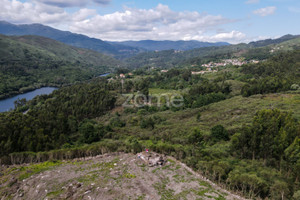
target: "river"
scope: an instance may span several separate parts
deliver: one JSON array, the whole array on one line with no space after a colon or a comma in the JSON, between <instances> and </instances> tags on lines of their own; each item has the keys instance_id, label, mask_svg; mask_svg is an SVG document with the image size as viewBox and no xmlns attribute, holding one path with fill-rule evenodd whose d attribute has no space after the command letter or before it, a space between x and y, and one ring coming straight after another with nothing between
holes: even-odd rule
<instances>
[{"instance_id":1,"label":"river","mask_svg":"<svg viewBox=\"0 0 300 200\"><path fill-rule=\"evenodd\" d=\"M53 92L53 91L57 89L58 88L52 87L43 87L39 89L36 89L32 91L17 95L16 96L1 100L0 101L0 112L5 112L11 110L9 109L14 109L14 101L16 101L18 99L26 98L27 101L33 99L35 96L45 94L49 94Z\"/></svg>"}]
</instances>

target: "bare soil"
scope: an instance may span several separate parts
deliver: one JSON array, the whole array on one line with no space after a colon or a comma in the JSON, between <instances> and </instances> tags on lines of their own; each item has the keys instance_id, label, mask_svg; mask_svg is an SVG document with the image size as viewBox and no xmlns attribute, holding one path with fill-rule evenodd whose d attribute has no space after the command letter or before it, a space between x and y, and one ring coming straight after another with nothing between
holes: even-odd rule
<instances>
[{"instance_id":1,"label":"bare soil","mask_svg":"<svg viewBox=\"0 0 300 200\"><path fill-rule=\"evenodd\" d=\"M64 161L53 166L49 164L34 164L30 165L2 167L0 171L0 199L22 199L27 200L34 199L69 199L73 200L82 199L92 200L135 199L141 200L178 199L202 199L206 200L213 199L217 200L228 199L244 199L221 188L192 170L182 163L168 156L167 162L162 166L158 166L150 167L137 156L133 154L118 153L116 154L108 154L85 159L80 159L69 161Z\"/></svg>"}]
</instances>

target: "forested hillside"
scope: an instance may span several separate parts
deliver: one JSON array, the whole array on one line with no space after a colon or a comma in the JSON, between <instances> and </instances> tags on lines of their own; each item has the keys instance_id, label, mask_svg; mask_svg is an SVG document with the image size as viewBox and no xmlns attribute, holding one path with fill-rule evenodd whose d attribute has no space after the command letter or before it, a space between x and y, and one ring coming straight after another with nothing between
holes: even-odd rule
<instances>
[{"instance_id":1,"label":"forested hillside","mask_svg":"<svg viewBox=\"0 0 300 200\"><path fill-rule=\"evenodd\" d=\"M142 40L140 41L134 41L114 42L109 42L112 44L117 44L135 47L145 49L149 51L153 51L172 50L170 49L176 50L180 50L182 51L194 49L203 47L218 46L226 46L231 44L224 42L211 43L207 42L193 41L182 41L184 40L178 41L171 41L167 40L163 41L145 40Z\"/></svg>"},{"instance_id":2,"label":"forested hillside","mask_svg":"<svg viewBox=\"0 0 300 200\"><path fill-rule=\"evenodd\" d=\"M268 61L257 64L252 64L246 65L242 68L242 72L245 74L244 78L247 83L243 88L242 91L243 96L249 96L254 94L277 93L275 92L285 91L290 89L293 84L296 88L300 83L300 51L296 50L288 53L283 53L268 60Z\"/></svg>"},{"instance_id":3,"label":"forested hillside","mask_svg":"<svg viewBox=\"0 0 300 200\"><path fill-rule=\"evenodd\" d=\"M235 58L243 58L246 60L264 60L270 58L283 52L299 49L300 45L299 36L293 36L284 36L280 38L272 40L265 40L254 42L247 44L242 44L223 46L206 47L185 51L177 51L171 50L156 52L147 52L141 53L133 57L126 59L127 67L134 68L148 66L154 67L167 68L182 66L193 65L199 65L213 61L218 61L222 59Z\"/></svg>"},{"instance_id":4,"label":"forested hillside","mask_svg":"<svg viewBox=\"0 0 300 200\"><path fill-rule=\"evenodd\" d=\"M28 103L27 105L19 103L18 111L8 113L0 114L0 120L1 156L7 155L11 152L30 151L42 151L60 148L69 143L91 143L100 140L104 133L103 127L89 121L88 119L100 116L114 107L116 99L114 95L110 91L106 90L105 81L101 80L97 80L90 83L74 85L70 87L64 87L48 96L41 96ZM30 110L25 114L19 111L23 110ZM80 135L78 132L80 129Z\"/></svg>"},{"instance_id":5,"label":"forested hillside","mask_svg":"<svg viewBox=\"0 0 300 200\"><path fill-rule=\"evenodd\" d=\"M70 45L81 48L84 48L100 52L105 54L114 56L119 58L128 57L135 55L141 51L141 49L123 45L113 44L113 45L99 39L93 38L83 35L74 33L67 31L63 31L47 26L40 24L25 24L17 25L9 23L4 21L0 21L0 34L9 35L21 36L26 35L35 35L50 38L61 42Z\"/></svg>"},{"instance_id":6,"label":"forested hillside","mask_svg":"<svg viewBox=\"0 0 300 200\"><path fill-rule=\"evenodd\" d=\"M169 68L177 66L196 64L200 64L205 63L209 61L226 58L232 57L233 54L249 48L249 46L245 44L240 44L238 45L233 45L217 47L205 47L191 50L187 51L181 51L169 50L157 52L149 52L141 53L136 56L129 58L125 60L129 68L136 68L146 66L156 67L163 68Z\"/></svg>"},{"instance_id":7,"label":"forested hillside","mask_svg":"<svg viewBox=\"0 0 300 200\"><path fill-rule=\"evenodd\" d=\"M118 78L97 78L87 83L82 83L62 88L49 95L40 96L28 102L20 100L15 111L0 114L0 141L1 163L12 164L46 161L50 159L58 159L75 158L119 151L137 153L145 149L173 156L182 161L209 179L248 198L298 199L300 191L299 178L300 147L299 142L300 135L299 50L280 54L260 63L238 66L224 66L218 68L218 72L192 76L190 68L171 69L164 73L157 69L135 69L122 81ZM168 103L172 96L183 98L182 105ZM132 95L133 99L127 100L123 93ZM132 104L135 100L139 102L139 107ZM134 98L143 94L145 99ZM156 97L163 96L162 100ZM122 106L125 101L128 105Z\"/></svg>"},{"instance_id":8,"label":"forested hillside","mask_svg":"<svg viewBox=\"0 0 300 200\"><path fill-rule=\"evenodd\" d=\"M120 64L120 62L110 57L97 52L70 46L64 44L47 38L36 36L20 36L20 37L0 35L0 75L1 79L0 86L0 93L1 97L32 89L46 85L52 85L57 86L74 83L78 81L86 80L112 70Z\"/></svg>"}]
</instances>

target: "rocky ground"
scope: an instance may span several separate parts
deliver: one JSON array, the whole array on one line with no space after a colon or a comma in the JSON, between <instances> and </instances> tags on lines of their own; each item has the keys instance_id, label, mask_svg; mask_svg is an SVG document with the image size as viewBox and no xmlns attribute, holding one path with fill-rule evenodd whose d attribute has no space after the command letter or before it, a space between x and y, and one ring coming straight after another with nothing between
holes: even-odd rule
<instances>
[{"instance_id":1,"label":"rocky ground","mask_svg":"<svg viewBox=\"0 0 300 200\"><path fill-rule=\"evenodd\" d=\"M226 199L243 199L224 190L204 178L173 158L167 158L166 163L162 166L158 166L150 167L137 156L132 154L119 153L103 155L91 158L68 161L63 161L49 162L19 166L1 167L0 172L0 199L22 199L26 200L35 199L75 199L73 200L81 199L94 200L103 199L107 200L114 199L147 199L151 200L162 199L213 199L217 200Z\"/></svg>"}]
</instances>

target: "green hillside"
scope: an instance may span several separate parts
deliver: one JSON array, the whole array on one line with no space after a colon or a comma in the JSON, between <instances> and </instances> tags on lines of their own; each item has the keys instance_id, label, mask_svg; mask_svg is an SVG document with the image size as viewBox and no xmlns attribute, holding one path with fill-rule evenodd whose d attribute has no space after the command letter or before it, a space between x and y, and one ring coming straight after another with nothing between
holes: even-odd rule
<instances>
[{"instance_id":1,"label":"green hillside","mask_svg":"<svg viewBox=\"0 0 300 200\"><path fill-rule=\"evenodd\" d=\"M65 44L77 47L82 48L93 50L104 54L113 56L119 58L125 58L134 55L144 50L141 49L123 45L119 44L111 44L100 39L92 38L85 35L73 33L68 31L63 31L47 26L40 24L12 24L8 22L4 21L0 21L0 34L12 36L16 36L31 35L40 36L50 38L54 40L59 41Z\"/></svg>"},{"instance_id":2,"label":"green hillside","mask_svg":"<svg viewBox=\"0 0 300 200\"><path fill-rule=\"evenodd\" d=\"M136 56L129 58L125 61L129 68L137 68L145 66L157 67L162 68L169 68L173 67L180 66L195 64L200 64L215 60L229 58L233 56L234 54L239 52L244 51L249 48L249 45L243 44L239 44L237 45L233 45L217 47L205 47L191 50L187 51L176 51L172 50L153 52L149 52L141 53Z\"/></svg>"},{"instance_id":3,"label":"green hillside","mask_svg":"<svg viewBox=\"0 0 300 200\"><path fill-rule=\"evenodd\" d=\"M203 175L228 190L236 192L250 199L298 199L300 191L299 179L300 145L300 105L299 50L279 54L261 63L244 65L239 67L230 65L220 68L218 72L195 75L191 75L191 68L175 68L163 73L156 69L151 69L146 71L134 70L131 75L127 74L125 80L99 78L91 81L61 88L49 95L39 96L28 102L19 102L16 110L0 114L0 162L4 164L17 164L79 158L114 152L139 153L145 149L175 157ZM173 95L177 101L182 98L181 105L176 103L168 104ZM134 99L128 100L123 94L129 94ZM156 95L162 95L159 100Z\"/></svg>"},{"instance_id":4,"label":"green hillside","mask_svg":"<svg viewBox=\"0 0 300 200\"><path fill-rule=\"evenodd\" d=\"M218 61L222 59L237 58L242 58L248 60L264 60L284 52L299 49L300 45L300 40L299 36L284 36L280 38L273 40L265 40L254 42L247 44L242 44L223 46L207 47L199 48L187 51L176 51L172 50L152 52L147 52L141 53L133 57L129 58L125 60L129 68L137 68L147 66L163 68L181 67L186 66L195 65L199 65L213 61Z\"/></svg>"},{"instance_id":5,"label":"green hillside","mask_svg":"<svg viewBox=\"0 0 300 200\"><path fill-rule=\"evenodd\" d=\"M73 47L47 38L36 36L19 36L21 37L10 36L12 37L0 35L0 75L1 79L0 86L0 96L2 97L39 87L46 85L53 85L57 86L74 83L78 81L86 80L112 70L112 69L120 64L119 62L112 58L94 51Z\"/></svg>"}]
</instances>

